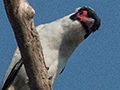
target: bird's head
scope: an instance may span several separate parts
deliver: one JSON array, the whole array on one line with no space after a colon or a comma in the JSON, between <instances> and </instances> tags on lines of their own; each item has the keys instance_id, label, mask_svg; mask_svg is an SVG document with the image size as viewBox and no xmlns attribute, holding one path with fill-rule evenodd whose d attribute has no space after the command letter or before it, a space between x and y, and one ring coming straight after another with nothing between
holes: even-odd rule
<instances>
[{"instance_id":1,"label":"bird's head","mask_svg":"<svg viewBox=\"0 0 120 90\"><path fill-rule=\"evenodd\" d=\"M90 35L88 34L92 34L90 33L97 31L95 30L99 29L100 25L100 21L102 21L100 19L92 8L84 6L84 7L78 9L76 13L70 16L70 19L74 21L77 20L82 24L86 31L85 39L86 38L88 38L86 37Z\"/></svg>"}]
</instances>

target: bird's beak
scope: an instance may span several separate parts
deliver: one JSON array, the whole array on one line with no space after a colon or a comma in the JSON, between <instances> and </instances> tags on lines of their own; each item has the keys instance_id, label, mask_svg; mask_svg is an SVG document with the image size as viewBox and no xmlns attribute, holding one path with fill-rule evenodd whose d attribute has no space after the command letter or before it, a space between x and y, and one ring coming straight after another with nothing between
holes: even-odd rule
<instances>
[{"instance_id":1,"label":"bird's beak","mask_svg":"<svg viewBox=\"0 0 120 90\"><path fill-rule=\"evenodd\" d=\"M80 14L77 15L81 22L85 23L86 27L87 25L88 31L89 29L91 33L91 29L94 24L95 20L92 18L86 16L78 15Z\"/></svg>"},{"instance_id":2,"label":"bird's beak","mask_svg":"<svg viewBox=\"0 0 120 90\"><path fill-rule=\"evenodd\" d=\"M91 18L87 18L89 19L86 19L85 23L90 31L91 31L91 29L94 24L95 20Z\"/></svg>"}]
</instances>

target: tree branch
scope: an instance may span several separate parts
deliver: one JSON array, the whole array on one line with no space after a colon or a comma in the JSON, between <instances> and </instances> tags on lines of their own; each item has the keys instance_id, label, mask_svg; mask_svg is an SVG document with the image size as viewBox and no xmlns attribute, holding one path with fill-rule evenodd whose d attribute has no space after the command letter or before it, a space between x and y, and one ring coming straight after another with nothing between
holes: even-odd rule
<instances>
[{"instance_id":1,"label":"tree branch","mask_svg":"<svg viewBox=\"0 0 120 90\"><path fill-rule=\"evenodd\" d=\"M29 81L31 90L52 90L52 87L48 79L49 76L48 75L47 70L45 64L43 55L40 42L39 43L39 38L38 34L34 25L33 17L35 13L34 9L30 6L26 0L4 0L4 3L7 14L12 27L15 34L15 35L21 54L26 71L29 78Z\"/></svg>"}]
</instances>

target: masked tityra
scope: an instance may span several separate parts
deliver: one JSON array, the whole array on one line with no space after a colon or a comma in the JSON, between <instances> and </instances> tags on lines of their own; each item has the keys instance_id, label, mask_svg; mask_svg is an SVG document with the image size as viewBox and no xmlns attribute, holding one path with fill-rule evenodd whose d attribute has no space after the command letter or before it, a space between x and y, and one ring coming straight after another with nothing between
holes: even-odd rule
<instances>
[{"instance_id":1,"label":"masked tityra","mask_svg":"<svg viewBox=\"0 0 120 90\"><path fill-rule=\"evenodd\" d=\"M90 34L98 29L100 25L100 19L94 11L94 10L88 7L81 7L83 8L79 8L76 13L73 13L64 17L60 19L50 23L37 26L36 28L40 37L41 44L43 49L43 52L45 60L46 66L49 67L48 72L48 73L53 84L58 76L61 74L64 69L69 58L74 51L80 43L86 39ZM6 72L4 79L3 78L2 90L8 90L6 89L13 90L30 90L28 84L29 80L26 74L26 72L23 65L20 53L18 47L17 50L16 50L11 63Z\"/></svg>"}]
</instances>

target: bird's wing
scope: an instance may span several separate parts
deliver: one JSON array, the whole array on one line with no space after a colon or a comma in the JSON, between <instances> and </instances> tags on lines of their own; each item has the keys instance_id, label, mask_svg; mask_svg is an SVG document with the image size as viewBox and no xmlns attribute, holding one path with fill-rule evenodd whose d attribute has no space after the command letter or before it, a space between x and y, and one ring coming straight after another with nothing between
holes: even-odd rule
<instances>
[{"instance_id":1,"label":"bird's wing","mask_svg":"<svg viewBox=\"0 0 120 90\"><path fill-rule=\"evenodd\" d=\"M18 67L22 65L19 63L23 63L20 61L21 57L18 47L15 52L11 62L6 72L2 82L1 88L5 87L3 86L5 85L6 87L5 83L7 84L12 81L8 81L12 78L10 77L14 77L12 76L15 75L16 71L17 72L19 71L16 69L20 68ZM9 80L8 78L9 76ZM3 90L4 90L5 89L3 89Z\"/></svg>"},{"instance_id":2,"label":"bird's wing","mask_svg":"<svg viewBox=\"0 0 120 90\"><path fill-rule=\"evenodd\" d=\"M12 69L10 73L6 79L6 80L2 88L2 90L7 90L7 88L11 85L15 78L18 72L23 64L22 58L21 60L16 63Z\"/></svg>"}]
</instances>

